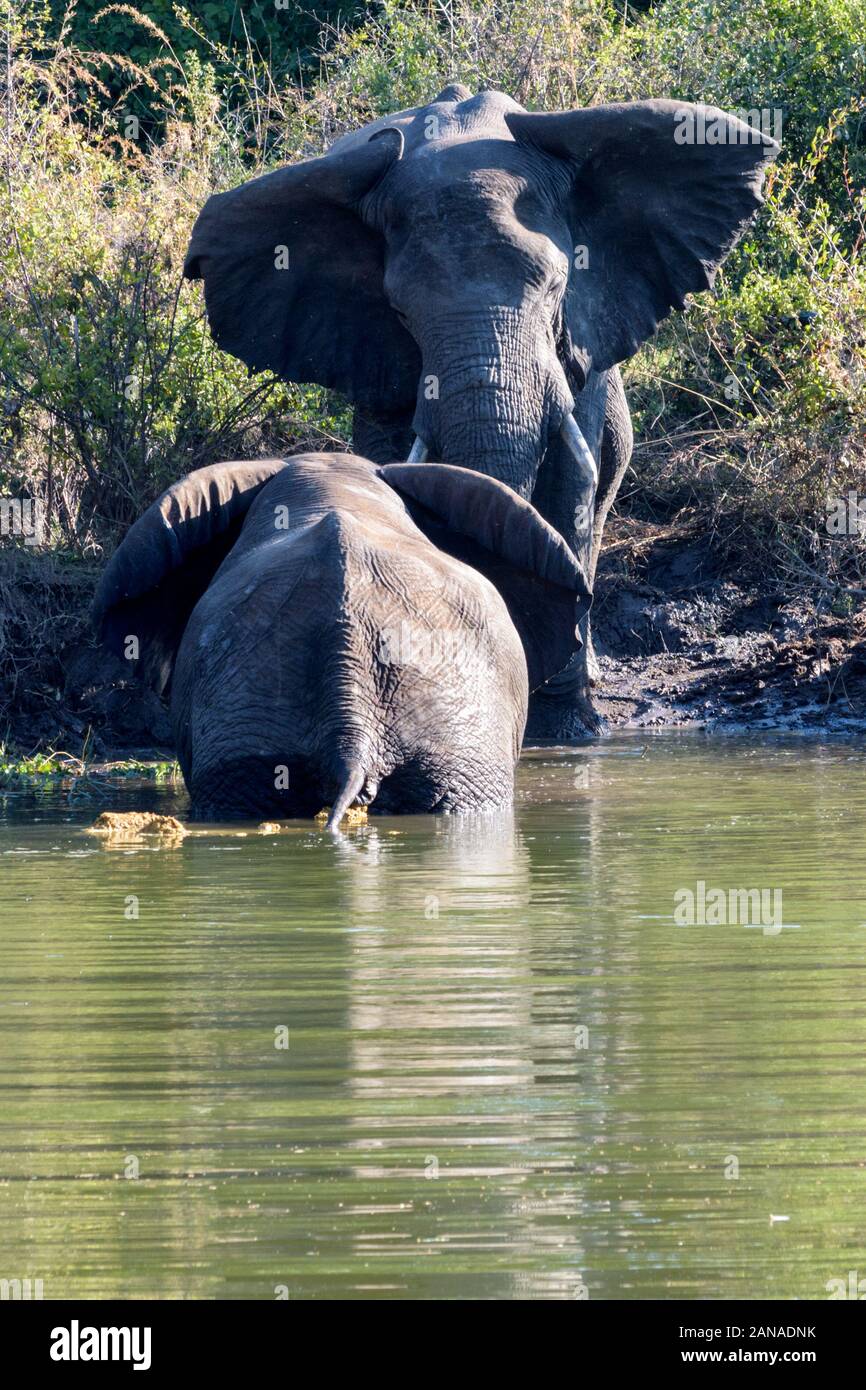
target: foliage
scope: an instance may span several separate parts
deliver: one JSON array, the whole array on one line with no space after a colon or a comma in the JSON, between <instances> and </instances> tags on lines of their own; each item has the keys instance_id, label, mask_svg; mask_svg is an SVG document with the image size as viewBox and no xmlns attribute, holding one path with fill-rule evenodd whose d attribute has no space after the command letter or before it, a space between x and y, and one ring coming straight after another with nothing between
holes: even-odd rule
<instances>
[{"instance_id":1,"label":"foliage","mask_svg":"<svg viewBox=\"0 0 866 1390\"><path fill-rule=\"evenodd\" d=\"M144 0L134 11L126 4L107 4L105 0L78 0L64 11L57 7L47 27L46 39L49 47L66 26L70 45L84 52L99 51L143 70L154 59L154 37L159 36L183 64L192 56L204 59L213 53L212 44L218 44L225 56L216 76L229 84L238 54L256 53L281 80L303 80L306 71L314 62L322 30L337 31L365 8L356 0L248 0L242 6L234 0L206 0L194 6L197 28L207 35L206 40L189 25L183 9L172 0ZM158 107L146 88L137 88L132 105L147 119ZM112 62L104 74L109 90L116 95L123 91L122 68ZM157 75L163 89L170 70L163 67ZM135 17L136 13L147 18L147 26Z\"/></svg>"},{"instance_id":2,"label":"foliage","mask_svg":"<svg viewBox=\"0 0 866 1390\"><path fill-rule=\"evenodd\" d=\"M832 152L835 124L831 121L802 161L783 163L770 178L765 209L756 227L721 272L713 295L701 296L683 316L676 316L627 369L626 380L639 434L631 500L658 515L692 515L744 565L788 585L828 591L842 613L866 590L866 528L855 525L839 535L828 528L828 517L839 499L866 495L866 197L846 177L835 215L817 188Z\"/></svg>"},{"instance_id":3,"label":"foliage","mask_svg":"<svg viewBox=\"0 0 866 1390\"><path fill-rule=\"evenodd\" d=\"M175 761L127 759L108 762L95 762L88 754L86 745L79 757L64 751L49 750L25 756L14 755L0 742L0 791L30 786L57 785L76 799L103 794L113 788L141 780L163 784L172 783L181 779L179 766Z\"/></svg>"},{"instance_id":4,"label":"foliage","mask_svg":"<svg viewBox=\"0 0 866 1390\"><path fill-rule=\"evenodd\" d=\"M0 336L0 385L2 392L0 490L42 496L55 541L85 552L112 538L160 489L186 471L225 456L260 452L266 445L285 450L312 439L328 441L345 422L344 409L316 387L291 387L248 377L243 366L217 351L207 330L198 289L181 282L181 267L191 222L208 195L214 169L235 180L242 175L242 153L232 143L227 128L211 124L218 100L212 70L190 56L160 144L137 145L131 128L119 127L98 80L74 51L59 45L47 65L34 60L25 18L10 36L13 83L6 110L5 173L0 200L0 290L4 310Z\"/></svg>"},{"instance_id":5,"label":"foliage","mask_svg":"<svg viewBox=\"0 0 866 1390\"><path fill-rule=\"evenodd\" d=\"M530 108L558 108L659 95L782 112L784 152L770 179L766 207L714 289L671 320L626 370L640 440L621 506L652 516L686 510L735 553L786 580L831 589L835 602L864 584L864 537L829 538L822 521L827 495L866 485L864 182L866 175L866 0L664 0L646 12L600 0L381 0L359 23L320 32L318 73L299 75L284 59L301 10L217 3L186 10L153 0L144 16L125 4L107 6L96 24L96 0L71 3L63 23L43 0L6 1L7 91L2 113L4 163L0 209L0 493L45 501L52 547L98 556L169 480L221 457L331 445L348 438L350 412L334 394L253 377L214 347L204 323L200 287L181 281L182 260L192 222L207 196L278 162L318 154L341 130L430 97L448 80L501 87ZM138 96L158 118L152 129L134 119ZM238 43L241 15L251 38Z\"/></svg>"}]
</instances>

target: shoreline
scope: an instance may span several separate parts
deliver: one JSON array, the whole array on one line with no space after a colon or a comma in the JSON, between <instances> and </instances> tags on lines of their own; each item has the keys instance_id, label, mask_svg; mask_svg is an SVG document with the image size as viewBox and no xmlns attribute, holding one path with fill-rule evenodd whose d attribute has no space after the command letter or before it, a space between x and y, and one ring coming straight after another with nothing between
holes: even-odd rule
<instances>
[{"instance_id":1,"label":"shoreline","mask_svg":"<svg viewBox=\"0 0 866 1390\"><path fill-rule=\"evenodd\" d=\"M599 669L594 698L608 728L709 728L734 732L771 731L858 732L866 728L866 614L840 615L831 611L827 601L789 592L723 562L695 532L613 518L610 545L603 550L596 580L593 625Z\"/></svg>"}]
</instances>

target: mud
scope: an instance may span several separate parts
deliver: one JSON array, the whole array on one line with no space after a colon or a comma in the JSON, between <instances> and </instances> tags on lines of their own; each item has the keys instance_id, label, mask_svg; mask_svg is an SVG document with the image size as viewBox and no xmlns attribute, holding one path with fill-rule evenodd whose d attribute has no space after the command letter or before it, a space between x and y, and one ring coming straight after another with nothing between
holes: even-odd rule
<instances>
[{"instance_id":1,"label":"mud","mask_svg":"<svg viewBox=\"0 0 866 1390\"><path fill-rule=\"evenodd\" d=\"M866 727L866 615L862 612L842 620L805 595L792 596L751 577L735 579L721 573L723 563L707 541L667 529L614 523L613 534L598 570L593 618L598 670L594 699L609 727L659 727L677 725L733 729L844 730Z\"/></svg>"}]
</instances>

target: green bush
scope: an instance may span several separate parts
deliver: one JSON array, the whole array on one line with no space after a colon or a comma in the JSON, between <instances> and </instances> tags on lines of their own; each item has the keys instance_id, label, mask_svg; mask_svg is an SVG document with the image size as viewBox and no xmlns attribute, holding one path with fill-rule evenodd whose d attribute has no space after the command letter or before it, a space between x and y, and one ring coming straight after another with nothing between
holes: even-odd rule
<instances>
[{"instance_id":1,"label":"green bush","mask_svg":"<svg viewBox=\"0 0 866 1390\"><path fill-rule=\"evenodd\" d=\"M742 0L733 8L708 0L665 0L646 13L591 0L384 0L358 23L323 37L318 74L300 81L227 33L227 4L186 12L153 3L143 21L127 6L114 6L92 30L107 25L101 56L83 53L76 39L97 8L89 0L75 8L60 39L39 3L20 8L10 27L12 90L4 111L8 161L1 202L0 484L4 493L38 495L48 503L53 543L97 554L167 481L216 458L348 437L347 404L322 390L255 379L213 346L203 321L200 287L181 282L180 267L192 221L208 194L283 160L318 154L339 132L376 116L428 99L448 80L505 89L530 108L557 108L660 95L783 112L783 156L769 177L767 203L747 240L728 261L714 291L671 320L627 367L627 383L640 437L621 507L647 516L696 516L720 542L788 581L862 587L863 538L831 543L821 525L827 494L864 484L864 231L866 0ZM260 48L276 45L283 21L254 6L243 13L262 26ZM130 124L134 92L147 94L159 134ZM103 53L113 42L122 52L113 67Z\"/></svg>"},{"instance_id":2,"label":"green bush","mask_svg":"<svg viewBox=\"0 0 866 1390\"><path fill-rule=\"evenodd\" d=\"M279 79L295 78L314 66L322 28L337 29L357 18L365 6L357 0L311 0L305 4L292 0L248 0L242 6L234 0L207 0L192 7L196 25L191 27L184 9L172 0L144 0L136 6L99 0L77 0L65 10L55 6L46 27L47 53L64 32L70 46L83 52L98 52L145 70L154 60L154 39L163 36L169 49L182 63L191 53L203 60L213 55L215 44L223 54L217 74L229 88L238 58L242 63L249 52L257 53ZM119 97L124 87L124 68L112 62L102 74L112 94ZM137 88L133 106L147 117L157 108L147 88ZM162 67L155 73L163 90L171 70Z\"/></svg>"},{"instance_id":3,"label":"green bush","mask_svg":"<svg viewBox=\"0 0 866 1390\"><path fill-rule=\"evenodd\" d=\"M0 335L0 384L3 402L0 466L0 492L41 497L56 542L80 551L99 550L136 516L160 489L188 470L223 457L297 448L304 441L329 438L346 425L345 406L316 387L296 387L248 376L242 365L216 350L207 329L199 289L182 281L181 267L192 221L208 194L215 168L227 180L243 177L242 152L212 119L217 99L212 70L187 56L180 103L170 109L160 145L140 145L118 133L111 109L102 108L99 84L71 51L59 49L47 64L35 61L32 11L12 34L13 100L7 112L10 155L0 198L0 289L4 309Z\"/></svg>"}]
</instances>

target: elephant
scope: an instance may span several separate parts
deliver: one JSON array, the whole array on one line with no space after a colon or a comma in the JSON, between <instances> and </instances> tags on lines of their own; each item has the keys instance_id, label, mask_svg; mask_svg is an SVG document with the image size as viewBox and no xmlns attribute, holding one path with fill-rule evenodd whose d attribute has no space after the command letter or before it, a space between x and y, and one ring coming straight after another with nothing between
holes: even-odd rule
<instances>
[{"instance_id":1,"label":"elephant","mask_svg":"<svg viewBox=\"0 0 866 1390\"><path fill-rule=\"evenodd\" d=\"M477 471L431 463L380 464L348 453L306 453L287 459L227 462L198 469L165 491L132 525L105 569L94 598L94 618L103 643L134 661L136 674L163 695L168 689L179 763L198 819L311 816L329 805L331 830L355 804L390 813L485 810L510 805L530 691L566 664L581 641L576 630L592 599L583 568L562 538L532 507L504 484Z\"/></svg>"},{"instance_id":2,"label":"elephant","mask_svg":"<svg viewBox=\"0 0 866 1390\"><path fill-rule=\"evenodd\" d=\"M531 112L495 89L476 93L453 81L428 104L381 118L336 140L325 155L278 169L208 199L193 228L184 268L187 278L203 280L207 313L216 343L256 371L268 369L284 380L318 383L343 392L354 405L353 448L378 462L429 457L479 470L507 484L534 504L578 556L592 585L605 520L632 454L632 428L618 365L631 356L687 294L711 287L716 271L760 204L764 168L780 147L764 133L713 107L658 99L553 113ZM588 618L581 652L533 697L528 735L565 740L602 729L591 700L592 660Z\"/></svg>"}]
</instances>

